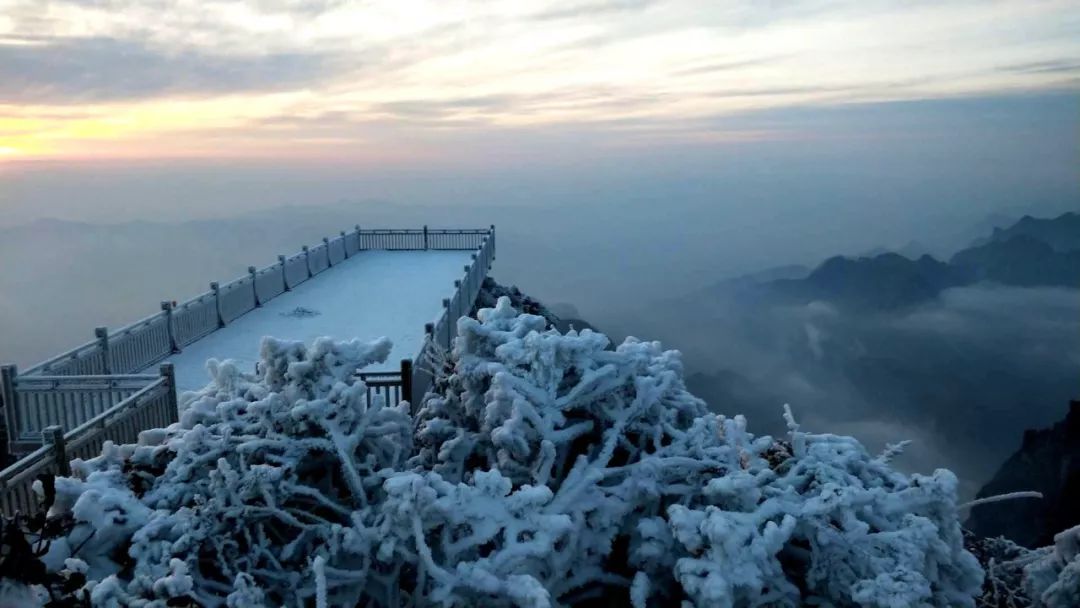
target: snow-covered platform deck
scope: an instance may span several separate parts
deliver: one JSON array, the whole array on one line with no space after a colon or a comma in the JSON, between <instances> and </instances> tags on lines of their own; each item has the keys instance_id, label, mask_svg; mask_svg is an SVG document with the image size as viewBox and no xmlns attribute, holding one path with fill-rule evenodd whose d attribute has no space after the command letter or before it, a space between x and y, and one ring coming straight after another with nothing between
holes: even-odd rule
<instances>
[{"instance_id":1,"label":"snow-covered platform deck","mask_svg":"<svg viewBox=\"0 0 1080 608\"><path fill-rule=\"evenodd\" d=\"M423 346L425 324L435 322L443 312L443 299L452 297L457 289L454 284L471 260L471 251L412 250L406 251L362 251L324 271L315 279L307 281L237 318L224 327L187 346L167 360L175 366L177 388L182 391L200 389L209 379L205 366L209 358L236 360L241 369L254 370L263 336L311 343L316 338L327 336L336 340L389 338L394 346L384 366L375 369L397 370L401 359L415 357Z\"/></svg>"},{"instance_id":2,"label":"snow-covered platform deck","mask_svg":"<svg viewBox=\"0 0 1080 608\"><path fill-rule=\"evenodd\" d=\"M383 366L360 371L367 388L388 398L410 401L427 390L432 379L428 363L438 349L450 348L457 319L470 310L495 257L495 226L484 229L366 229L357 227L290 256L279 255L277 262L264 267L249 266L248 274L224 283L210 282L210 290L182 302L161 301L159 311L120 329L95 328L93 340L22 371L14 365L0 365L0 406L6 431L0 428L0 453L6 438L10 454L38 450L45 430L87 446L106 438L122 442L134 441L145 424L165 424L176 419L176 392L201 388L209 381L205 361L231 359L253 371L264 336L309 343L323 335L337 340L389 338L394 348ZM153 391L169 393L168 400ZM47 465L38 457L35 467Z\"/></svg>"}]
</instances>

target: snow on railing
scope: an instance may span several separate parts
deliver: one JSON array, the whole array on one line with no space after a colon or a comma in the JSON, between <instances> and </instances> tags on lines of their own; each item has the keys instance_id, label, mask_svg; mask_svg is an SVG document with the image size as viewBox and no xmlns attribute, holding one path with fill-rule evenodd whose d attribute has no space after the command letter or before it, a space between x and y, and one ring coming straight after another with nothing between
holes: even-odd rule
<instances>
[{"instance_id":1,"label":"snow on railing","mask_svg":"<svg viewBox=\"0 0 1080 608\"><path fill-rule=\"evenodd\" d=\"M70 459L77 458L89 459L98 455L104 442L110 440L118 444L136 442L140 432L146 429L164 427L178 420L175 380L172 364L162 364L159 376L69 376L60 378L37 377L22 382L34 383L44 378L51 382L76 382L91 385L113 393L119 384L124 386L125 396L65 433L63 425L52 425L41 429L42 445L0 472L0 510L7 517L19 512L29 515L38 509L38 497L33 490L33 484L42 475L70 475ZM138 388L133 391L129 385L138 383Z\"/></svg>"},{"instance_id":2,"label":"snow on railing","mask_svg":"<svg viewBox=\"0 0 1080 608\"><path fill-rule=\"evenodd\" d=\"M323 243L290 256L279 256L278 262L260 270L250 266L247 275L220 286L211 282L211 290L179 304L162 305L162 311L112 333L98 327L96 339L22 371L23 375L60 375L124 373L143 369L166 358L183 347L227 324L258 306L366 249L407 250L466 250L480 248L492 229L385 229L363 230L358 226L351 233L342 232L335 239L324 238Z\"/></svg>"},{"instance_id":3,"label":"snow on railing","mask_svg":"<svg viewBox=\"0 0 1080 608\"><path fill-rule=\"evenodd\" d=\"M373 402L373 398L378 396L384 399L386 403L395 404L404 401L411 401L412 393L413 363L411 359L403 359L400 363L400 369L396 371L384 371L362 372L357 375L366 386L366 396L369 403Z\"/></svg>"},{"instance_id":4,"label":"snow on railing","mask_svg":"<svg viewBox=\"0 0 1080 608\"><path fill-rule=\"evenodd\" d=\"M58 424L71 428L105 411L140 390L157 377L150 375L111 375L55 376L24 375L11 377L9 392L5 392L5 403L10 402L9 439L12 443L25 442L35 443L39 440L41 431L46 427ZM6 366L2 372L6 380L12 370Z\"/></svg>"},{"instance_id":5,"label":"snow on railing","mask_svg":"<svg viewBox=\"0 0 1080 608\"><path fill-rule=\"evenodd\" d=\"M464 277L454 281L455 291L453 297L443 300L443 311L435 321L425 325L425 340L413 369L412 386L408 400L412 401L412 396L421 397L431 386L434 380L435 366L444 358L438 355L438 351L449 351L452 347L452 339L456 332L455 322L461 317L469 314L476 300L483 282L495 258L495 226L491 226L479 243L476 253L472 254L470 263L464 267Z\"/></svg>"},{"instance_id":6,"label":"snow on railing","mask_svg":"<svg viewBox=\"0 0 1080 608\"><path fill-rule=\"evenodd\" d=\"M95 329L96 339L21 372L13 365L4 366L0 379L0 395L10 448L31 449L38 444L41 430L57 424L68 425L86 420L131 394L116 391L106 400L100 387L78 384L81 379L98 376L125 383L124 377L111 374L131 374L148 368L294 287L365 250L475 250L462 278L455 282L454 296L444 301L443 313L430 327L417 361L430 359L430 349L436 345L449 349L454 330L452 325L460 315L468 314L494 259L495 243L494 225L487 229L383 229L363 230L357 225L353 231L343 232L334 239L324 238L322 243L292 256L278 255L278 262L262 269L249 266L247 275L224 284L210 283L211 290L181 303L163 301L159 312L111 333L105 328ZM432 382L430 364L412 366L411 359L407 368L378 377L379 386L396 387L395 398L412 401L414 395L422 396ZM30 386L49 388L30 390ZM71 382L56 379L68 377ZM34 384L37 379L47 384Z\"/></svg>"},{"instance_id":7,"label":"snow on railing","mask_svg":"<svg viewBox=\"0 0 1080 608\"><path fill-rule=\"evenodd\" d=\"M202 294L177 306L173 305L172 318L174 343L170 352L177 352L181 348L190 344L219 328L216 295L213 290ZM154 361L147 361L148 366Z\"/></svg>"}]
</instances>

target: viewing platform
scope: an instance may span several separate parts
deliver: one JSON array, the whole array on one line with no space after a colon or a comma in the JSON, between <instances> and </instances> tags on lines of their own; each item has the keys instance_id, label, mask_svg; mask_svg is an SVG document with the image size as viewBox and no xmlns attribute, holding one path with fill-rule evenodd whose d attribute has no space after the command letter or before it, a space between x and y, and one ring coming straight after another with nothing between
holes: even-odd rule
<instances>
[{"instance_id":1,"label":"viewing platform","mask_svg":"<svg viewBox=\"0 0 1080 608\"><path fill-rule=\"evenodd\" d=\"M262 268L249 267L247 274L223 284L212 282L208 291L183 302L161 302L157 313L115 331L97 327L92 341L23 371L12 365L0 366L0 404L3 410L2 454L24 457L0 472L0 511L8 514L36 503L30 486L40 474L67 474L69 459L97 456L104 442L134 443L142 430L162 427L178 420L178 392L203 388L210 380L205 361L232 359L244 370L254 372L263 336L308 343L325 336L338 340L390 338L393 347L385 364L357 372L371 396L380 395L389 402L412 401L424 395L432 380L429 362L436 351L450 348L459 316L469 314L495 257L495 226L485 229L362 229L358 226L290 256L280 255L275 263Z\"/></svg>"},{"instance_id":2,"label":"viewing platform","mask_svg":"<svg viewBox=\"0 0 1080 608\"><path fill-rule=\"evenodd\" d=\"M235 360L243 371L254 371L262 338L267 336L309 344L317 338L327 336L339 340L389 338L394 346L386 363L364 371L397 371L401 359L417 357L423 345L425 324L434 323L445 310L442 301L453 297L456 290L454 281L462 277L471 260L469 251L423 250L394 251L366 250L326 270L315 279L303 283L239 317L226 326L202 338L165 360L174 365L178 391L201 389L210 380L204 364L210 358Z\"/></svg>"}]
</instances>

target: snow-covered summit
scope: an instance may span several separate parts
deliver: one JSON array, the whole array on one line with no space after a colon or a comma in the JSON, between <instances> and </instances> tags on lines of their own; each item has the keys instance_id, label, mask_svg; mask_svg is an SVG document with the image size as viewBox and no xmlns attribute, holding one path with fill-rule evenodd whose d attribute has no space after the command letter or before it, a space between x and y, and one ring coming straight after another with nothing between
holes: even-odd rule
<instances>
[{"instance_id":1,"label":"snow-covered summit","mask_svg":"<svg viewBox=\"0 0 1080 608\"><path fill-rule=\"evenodd\" d=\"M899 449L874 457L853 438L804 432L788 412L789 434L783 438L753 435L745 418L715 414L683 387L681 355L654 342L630 339L612 349L606 336L589 330L560 333L543 317L519 313L505 297L457 322L457 336L432 390L417 404L372 401L352 371L387 357L389 343L263 341L259 376L229 362L210 365L214 382L191 396L177 425L143 433L138 445L107 445L100 458L73 463L74 477L57 480L53 517L71 517L74 526L53 544L44 561L55 572L83 571L87 582L75 591L99 606L166 606L187 600L204 606L586 606L606 597L612 604L637 606L976 606L984 571L965 547L956 508L956 479L949 471L907 476L888 464ZM1054 583L1076 553L1064 545L1038 572L1044 587Z\"/></svg>"}]
</instances>

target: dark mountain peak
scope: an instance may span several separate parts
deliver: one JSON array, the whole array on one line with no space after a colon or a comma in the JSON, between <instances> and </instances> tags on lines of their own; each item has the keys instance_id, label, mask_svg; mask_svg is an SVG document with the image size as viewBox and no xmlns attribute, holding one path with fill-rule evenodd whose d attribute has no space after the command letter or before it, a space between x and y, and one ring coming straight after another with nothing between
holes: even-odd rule
<instances>
[{"instance_id":1,"label":"dark mountain peak","mask_svg":"<svg viewBox=\"0 0 1080 608\"><path fill-rule=\"evenodd\" d=\"M822 299L841 305L877 310L889 310L913 305L934 297L943 289L964 283L965 277L947 264L926 254L915 261L897 253L890 252L870 257L852 258L837 256L828 259L820 265L803 281L778 282L773 284L781 291L814 299Z\"/></svg>"},{"instance_id":2,"label":"dark mountain peak","mask_svg":"<svg viewBox=\"0 0 1080 608\"><path fill-rule=\"evenodd\" d=\"M693 295L715 299L725 297L748 303L804 304L818 299L845 308L873 311L897 310L917 305L935 298L945 289L986 281L1018 286L1080 286L1080 214L1066 213L1054 219L1041 219L1025 216L1006 228L994 228L994 235L944 261L926 252L914 241L902 252L877 249L860 256L836 255L825 260L812 270L799 266L787 266L725 280ZM1063 252L1052 243L1067 244L1072 238L1078 243L1078 249Z\"/></svg>"},{"instance_id":3,"label":"dark mountain peak","mask_svg":"<svg viewBox=\"0 0 1080 608\"><path fill-rule=\"evenodd\" d=\"M1022 545L1032 547L1048 544L1056 533L1080 523L1080 401L1072 400L1066 418L1047 429L1029 429L1024 432L1022 446L1009 458L976 496L985 497L1016 491L1033 490L1043 493L1043 500L1029 499L986 504L974 507L966 525L972 532L985 537L1004 536Z\"/></svg>"},{"instance_id":4,"label":"dark mountain peak","mask_svg":"<svg viewBox=\"0 0 1080 608\"><path fill-rule=\"evenodd\" d=\"M1070 408L1068 413L1064 422L1064 430L1066 438L1070 443L1075 442L1080 446L1080 400L1072 400L1070 403Z\"/></svg>"},{"instance_id":5,"label":"dark mountain peak","mask_svg":"<svg viewBox=\"0 0 1080 608\"><path fill-rule=\"evenodd\" d=\"M1003 232L985 244L960 251L950 260L951 264L970 273L975 280L986 280L1018 286L1080 286L1080 249L1066 252L1056 249L1044 240L1027 231L1018 230L1008 233ZM1080 243L1080 225L1077 225L1077 238Z\"/></svg>"},{"instance_id":6,"label":"dark mountain peak","mask_svg":"<svg viewBox=\"0 0 1080 608\"><path fill-rule=\"evenodd\" d=\"M921 257L916 261L895 252L886 252L871 256L857 257L836 256L829 258L810 273L808 280L815 282L838 280L843 281L851 278L853 274L860 274L878 272L910 272L918 268L926 269L933 268L945 268L946 264L937 260L928 254Z\"/></svg>"},{"instance_id":7,"label":"dark mountain peak","mask_svg":"<svg viewBox=\"0 0 1080 608\"><path fill-rule=\"evenodd\" d=\"M1025 215L1009 227L1002 229L995 229L989 240L990 242L1005 241L1022 236L1041 241L1054 250L1060 252L1066 252L1080 250L1080 213L1072 212L1066 212L1054 218L1036 218L1029 215ZM984 241L977 245L985 245Z\"/></svg>"}]
</instances>

